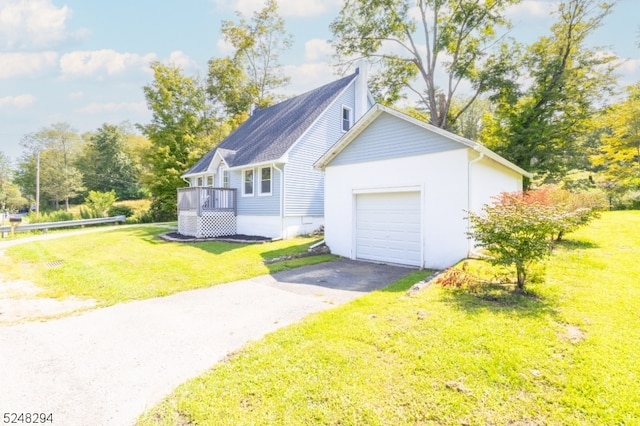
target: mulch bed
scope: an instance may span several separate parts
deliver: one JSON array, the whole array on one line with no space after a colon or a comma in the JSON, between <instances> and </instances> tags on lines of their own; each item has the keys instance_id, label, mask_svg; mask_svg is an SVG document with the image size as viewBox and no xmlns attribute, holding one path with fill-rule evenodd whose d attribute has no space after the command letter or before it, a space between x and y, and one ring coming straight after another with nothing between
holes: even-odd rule
<instances>
[{"instance_id":1,"label":"mulch bed","mask_svg":"<svg viewBox=\"0 0 640 426\"><path fill-rule=\"evenodd\" d=\"M209 238L197 238L180 234L177 232L170 232L160 235L159 237L167 241L182 242L194 242L217 241L247 243L263 243L272 241L272 239L266 237L249 235L239 234Z\"/></svg>"}]
</instances>

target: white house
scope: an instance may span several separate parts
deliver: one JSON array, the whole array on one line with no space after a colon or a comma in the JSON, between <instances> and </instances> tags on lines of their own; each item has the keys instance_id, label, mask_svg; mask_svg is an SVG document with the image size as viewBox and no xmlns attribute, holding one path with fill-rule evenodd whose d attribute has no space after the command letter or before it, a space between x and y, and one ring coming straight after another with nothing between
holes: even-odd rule
<instances>
[{"instance_id":1,"label":"white house","mask_svg":"<svg viewBox=\"0 0 640 426\"><path fill-rule=\"evenodd\" d=\"M523 177L530 174L480 144L427 124L387 107L375 104L357 124L316 162L315 166L325 172L325 240L332 253L354 259L360 259L439 269L449 266L466 257L473 249L473 242L467 238L468 223L466 211L476 211L500 192L521 190Z\"/></svg>"},{"instance_id":2,"label":"white house","mask_svg":"<svg viewBox=\"0 0 640 426\"><path fill-rule=\"evenodd\" d=\"M182 176L190 187L178 189L178 233L201 238L240 234L256 235L273 238L287 238L312 232L324 224L324 174L313 167L315 161L353 126L374 103L367 87L366 69L361 68L352 74L270 107L255 111L250 118L228 137L203 157Z\"/></svg>"}]
</instances>

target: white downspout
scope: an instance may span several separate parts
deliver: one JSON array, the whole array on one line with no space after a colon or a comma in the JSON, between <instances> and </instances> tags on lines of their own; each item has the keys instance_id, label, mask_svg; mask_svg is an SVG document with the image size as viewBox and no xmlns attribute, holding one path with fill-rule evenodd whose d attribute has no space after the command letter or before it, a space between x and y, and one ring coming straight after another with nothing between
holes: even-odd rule
<instances>
[{"instance_id":1,"label":"white downspout","mask_svg":"<svg viewBox=\"0 0 640 426\"><path fill-rule=\"evenodd\" d=\"M468 196L467 211L471 212L472 196L472 165L480 161L484 158L485 154L480 151L480 155L476 158L468 162ZM468 258L472 255L477 256L483 256L478 252L476 251L472 244L471 239L468 239ZM467 229L470 230L471 228L471 224L469 219L467 219Z\"/></svg>"},{"instance_id":2,"label":"white downspout","mask_svg":"<svg viewBox=\"0 0 640 426\"><path fill-rule=\"evenodd\" d=\"M279 239L284 239L284 176L283 169L279 169L277 165L274 162L273 166L280 174L280 219L281 223L280 230L280 235Z\"/></svg>"}]
</instances>

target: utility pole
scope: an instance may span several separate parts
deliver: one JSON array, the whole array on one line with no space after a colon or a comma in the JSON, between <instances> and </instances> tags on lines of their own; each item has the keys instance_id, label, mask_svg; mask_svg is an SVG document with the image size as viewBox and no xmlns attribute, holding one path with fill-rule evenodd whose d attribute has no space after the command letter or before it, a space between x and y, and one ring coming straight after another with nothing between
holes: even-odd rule
<instances>
[{"instance_id":1,"label":"utility pole","mask_svg":"<svg viewBox=\"0 0 640 426\"><path fill-rule=\"evenodd\" d=\"M37 151L36 173L36 216L40 215L39 214L40 200L40 150Z\"/></svg>"}]
</instances>

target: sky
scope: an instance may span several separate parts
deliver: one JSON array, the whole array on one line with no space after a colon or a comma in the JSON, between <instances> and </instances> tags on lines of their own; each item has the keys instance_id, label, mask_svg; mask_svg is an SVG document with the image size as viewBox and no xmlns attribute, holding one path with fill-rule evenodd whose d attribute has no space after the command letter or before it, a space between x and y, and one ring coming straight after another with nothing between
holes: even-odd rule
<instances>
[{"instance_id":1,"label":"sky","mask_svg":"<svg viewBox=\"0 0 640 426\"><path fill-rule=\"evenodd\" d=\"M16 161L23 152L19 141L26 135L58 122L67 122L78 132L94 131L105 123L118 124L124 122L147 124L151 118L143 93L143 86L153 82L149 64L156 60L179 65L185 74L205 76L209 59L230 53L220 35L221 20L237 20L235 10L247 16L264 5L264 0L120 0L98 1L76 0L0 0L0 151ZM278 0L279 11L294 39L294 45L281 59L292 82L282 93L289 95L300 94L337 78L332 62L329 24L339 13L343 0ZM613 12L588 42L593 46L604 46L621 59L619 85L624 86L640 81L640 0L619 0ZM547 32L554 18L549 14L554 6L553 0L525 0L507 13L514 25L510 35L528 44Z\"/></svg>"}]
</instances>

